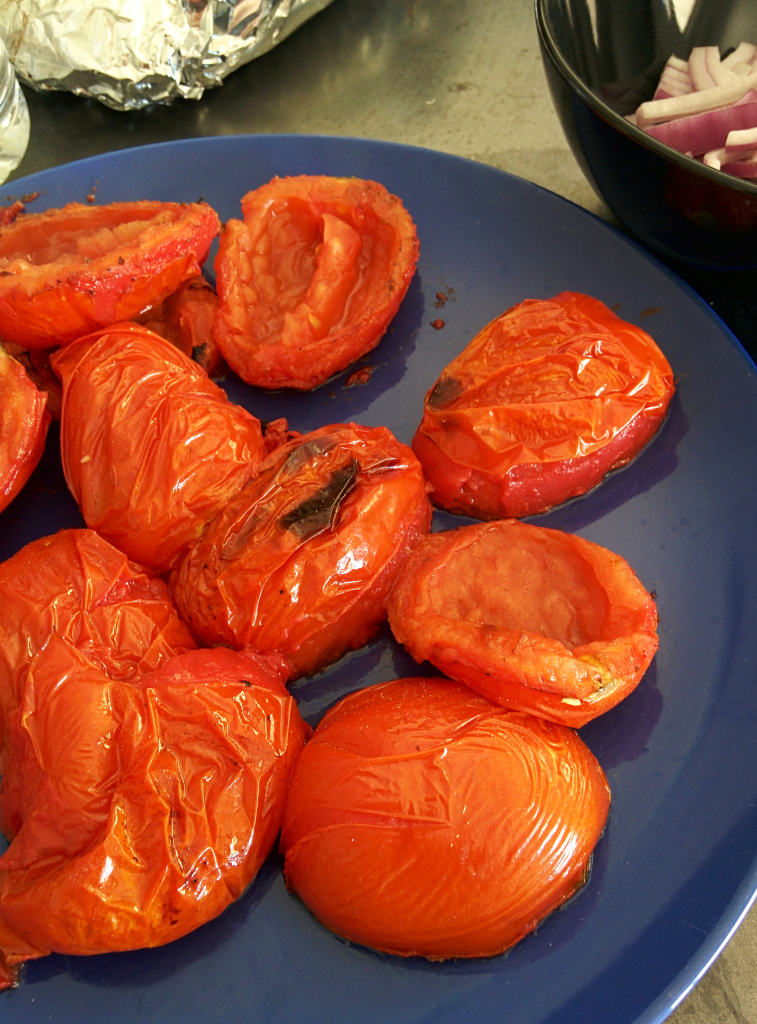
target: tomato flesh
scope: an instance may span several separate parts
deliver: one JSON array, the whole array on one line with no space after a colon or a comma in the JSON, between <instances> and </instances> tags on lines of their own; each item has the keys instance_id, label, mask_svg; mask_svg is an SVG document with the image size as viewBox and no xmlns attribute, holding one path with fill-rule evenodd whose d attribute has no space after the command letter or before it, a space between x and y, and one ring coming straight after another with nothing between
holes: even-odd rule
<instances>
[{"instance_id":1,"label":"tomato flesh","mask_svg":"<svg viewBox=\"0 0 757 1024\"><path fill-rule=\"evenodd\" d=\"M185 280L197 276L220 225L216 214L208 205L142 201L97 207L75 204L37 214L23 215L0 230L0 335L24 348L49 348L66 344L94 330L133 317L171 295Z\"/></svg>"},{"instance_id":2,"label":"tomato flesh","mask_svg":"<svg viewBox=\"0 0 757 1024\"><path fill-rule=\"evenodd\" d=\"M427 659L444 673L509 708L525 711L576 728L612 708L638 685L658 647L656 605L623 558L578 536L507 520L424 537L404 566L388 604L389 622L395 636L419 662Z\"/></svg>"},{"instance_id":3,"label":"tomato flesh","mask_svg":"<svg viewBox=\"0 0 757 1024\"><path fill-rule=\"evenodd\" d=\"M603 832L611 796L601 768L574 731L524 714L507 711L458 684L444 679L403 679L352 693L325 715L296 765L287 801L281 839L287 884L328 928L349 939L388 953L435 959L492 956L512 946L583 885L591 852Z\"/></svg>"},{"instance_id":4,"label":"tomato flesh","mask_svg":"<svg viewBox=\"0 0 757 1024\"><path fill-rule=\"evenodd\" d=\"M432 502L448 510L487 520L536 514L595 487L609 471L630 462L654 435L664 418L674 390L673 371L651 337L639 328L623 321L598 300L568 291L546 301L527 300L488 324L444 371L425 398L423 418L412 443L430 483Z\"/></svg>"},{"instance_id":5,"label":"tomato flesh","mask_svg":"<svg viewBox=\"0 0 757 1024\"><path fill-rule=\"evenodd\" d=\"M261 465L258 474L207 528L199 542L187 551L170 580L171 591L181 615L202 642L240 647L250 644L260 651L281 653L292 664L294 675L308 675L367 642L386 618L385 602L398 571L413 546L429 528L431 515L420 466L409 448L399 443L386 428L370 428L352 424L329 426L296 438L275 450Z\"/></svg>"},{"instance_id":6,"label":"tomato flesh","mask_svg":"<svg viewBox=\"0 0 757 1024\"><path fill-rule=\"evenodd\" d=\"M313 389L373 348L379 342L407 290L419 255L415 225L399 200L374 181L304 176L278 179L248 194L242 199L243 221L229 220L221 237L216 268L220 305L214 329L217 342L230 366L247 382L268 388L290 387L303 390Z\"/></svg>"}]
</instances>

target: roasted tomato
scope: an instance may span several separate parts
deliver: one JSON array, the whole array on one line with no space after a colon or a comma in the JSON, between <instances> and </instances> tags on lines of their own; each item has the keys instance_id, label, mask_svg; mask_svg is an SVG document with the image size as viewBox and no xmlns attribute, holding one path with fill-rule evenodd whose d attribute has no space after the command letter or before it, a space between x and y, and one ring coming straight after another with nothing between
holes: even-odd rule
<instances>
[{"instance_id":1,"label":"roasted tomato","mask_svg":"<svg viewBox=\"0 0 757 1024\"><path fill-rule=\"evenodd\" d=\"M63 381L61 449L65 477L88 525L140 563L162 571L168 569L186 545L198 539L205 523L215 516L256 471L264 452L260 422L244 409L229 402L225 393L194 363L161 337L136 324L119 324L83 338L52 355L52 365Z\"/></svg>"},{"instance_id":2,"label":"roasted tomato","mask_svg":"<svg viewBox=\"0 0 757 1024\"><path fill-rule=\"evenodd\" d=\"M419 663L426 659L446 674L500 704L577 728L615 706L637 686L658 648L656 605L623 557L575 535L509 520L473 526L425 537L405 564L388 604L391 631Z\"/></svg>"},{"instance_id":3,"label":"roasted tomato","mask_svg":"<svg viewBox=\"0 0 757 1024\"><path fill-rule=\"evenodd\" d=\"M290 387L305 390L316 387L374 347L385 332L409 286L419 254L415 226L400 200L378 183L356 179L301 176L274 180L242 198L243 221L227 221L215 265L220 306L214 329L217 342L230 366L248 383L268 388Z\"/></svg>"},{"instance_id":4,"label":"roasted tomato","mask_svg":"<svg viewBox=\"0 0 757 1024\"><path fill-rule=\"evenodd\" d=\"M50 363L50 350L25 349L13 343L5 341L3 345L7 353L23 366L29 378L39 390L46 395L46 410L53 420L60 421L62 397L62 392L60 380L52 370Z\"/></svg>"},{"instance_id":5,"label":"roasted tomato","mask_svg":"<svg viewBox=\"0 0 757 1024\"><path fill-rule=\"evenodd\" d=\"M173 293L186 280L199 274L201 265L220 226L216 213L207 204L185 204L146 201L95 206L77 204L20 217L0 230L0 336L25 348L48 348L66 344L98 328L133 317Z\"/></svg>"},{"instance_id":6,"label":"roasted tomato","mask_svg":"<svg viewBox=\"0 0 757 1024\"><path fill-rule=\"evenodd\" d=\"M661 425L674 390L673 371L649 334L622 320L596 299L567 291L548 301L526 300L485 327L443 373L426 396L423 418L412 443L431 486L431 500L446 510L486 519L534 515L596 486L609 471L632 461Z\"/></svg>"},{"instance_id":7,"label":"roasted tomato","mask_svg":"<svg viewBox=\"0 0 757 1024\"><path fill-rule=\"evenodd\" d=\"M64 530L54 535L31 542L0 566L0 748L5 734L8 714L18 705L29 664L55 634L69 641L112 679L131 680L160 667L170 657L196 647L188 628L179 620L164 582L136 565L91 530ZM1 761L0 774L5 774Z\"/></svg>"},{"instance_id":8,"label":"roasted tomato","mask_svg":"<svg viewBox=\"0 0 757 1024\"><path fill-rule=\"evenodd\" d=\"M213 918L242 893L268 854L280 827L290 775L308 731L284 685L286 669L281 659L225 649L194 651L173 658L160 669L132 683L112 681L65 640L55 636L30 665L20 707L12 714L10 752L0 799L3 825L13 840L0 861L0 940L13 935L42 953L89 954L154 946L172 941ZM17 945L10 941L9 956L18 961Z\"/></svg>"},{"instance_id":9,"label":"roasted tomato","mask_svg":"<svg viewBox=\"0 0 757 1024\"><path fill-rule=\"evenodd\" d=\"M511 947L584 884L591 853L601 834L609 811L610 793L600 766L574 731L524 714L509 712L456 683L439 679L403 679L350 694L324 717L299 760L290 786L281 837L287 884L328 928L347 938L385 952L434 958L491 956Z\"/></svg>"},{"instance_id":10,"label":"roasted tomato","mask_svg":"<svg viewBox=\"0 0 757 1024\"><path fill-rule=\"evenodd\" d=\"M46 410L46 395L37 389L22 365L8 354L0 343L0 512L8 505L23 487L39 461L44 450L46 436L51 417Z\"/></svg>"},{"instance_id":11,"label":"roasted tomato","mask_svg":"<svg viewBox=\"0 0 757 1024\"><path fill-rule=\"evenodd\" d=\"M262 463L258 475L207 528L201 540L187 551L169 582L178 610L198 638L207 643L279 652L290 661L295 675L309 675L340 657L345 651L364 645L386 618L385 601L400 567L420 536L429 530L431 514L420 465L408 447L400 444L386 428L370 428L354 424L328 426L284 444Z\"/></svg>"},{"instance_id":12,"label":"roasted tomato","mask_svg":"<svg viewBox=\"0 0 757 1024\"><path fill-rule=\"evenodd\" d=\"M187 281L162 303L138 317L137 321L169 341L202 367L211 378L216 379L223 376L227 369L226 364L214 339L212 329L218 306L218 298L216 292L203 276L199 275Z\"/></svg>"}]
</instances>

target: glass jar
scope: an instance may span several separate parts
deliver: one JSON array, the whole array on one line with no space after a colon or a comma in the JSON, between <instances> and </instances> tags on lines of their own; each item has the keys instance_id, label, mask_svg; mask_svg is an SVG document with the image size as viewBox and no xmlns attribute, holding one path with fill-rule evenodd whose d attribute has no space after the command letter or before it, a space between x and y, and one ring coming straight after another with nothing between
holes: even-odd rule
<instances>
[{"instance_id":1,"label":"glass jar","mask_svg":"<svg viewBox=\"0 0 757 1024\"><path fill-rule=\"evenodd\" d=\"M6 180L9 174L17 167L24 155L29 141L30 127L29 114L26 100L16 79L12 64L2 39L0 39L0 183Z\"/></svg>"}]
</instances>

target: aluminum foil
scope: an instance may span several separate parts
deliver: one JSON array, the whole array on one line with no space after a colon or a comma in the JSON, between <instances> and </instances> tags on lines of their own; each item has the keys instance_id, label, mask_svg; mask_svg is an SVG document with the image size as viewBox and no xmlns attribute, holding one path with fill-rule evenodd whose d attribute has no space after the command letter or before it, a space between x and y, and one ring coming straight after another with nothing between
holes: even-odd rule
<instances>
[{"instance_id":1,"label":"aluminum foil","mask_svg":"<svg viewBox=\"0 0 757 1024\"><path fill-rule=\"evenodd\" d=\"M273 48L309 18L327 6L332 0L0 0L0 31L20 79L37 90L66 90L96 99L117 110L138 109L150 103L170 103L176 96L199 99L205 89L220 85L224 77L243 64Z\"/></svg>"}]
</instances>

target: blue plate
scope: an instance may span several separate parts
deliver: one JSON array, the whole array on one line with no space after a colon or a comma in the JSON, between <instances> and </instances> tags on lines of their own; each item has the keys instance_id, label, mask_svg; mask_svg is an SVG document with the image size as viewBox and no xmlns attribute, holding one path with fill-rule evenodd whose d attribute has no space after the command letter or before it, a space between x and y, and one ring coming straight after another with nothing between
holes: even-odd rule
<instances>
[{"instance_id":1,"label":"blue plate","mask_svg":"<svg viewBox=\"0 0 757 1024\"><path fill-rule=\"evenodd\" d=\"M33 211L85 198L96 184L98 203L146 198L189 201L202 195L225 218L238 215L241 194L279 175L309 173L374 178L402 197L417 223L421 246L419 269L396 319L381 344L361 362L374 369L368 384L347 386L347 372L311 394L263 393L231 379L228 393L265 420L284 415L301 431L342 419L387 426L408 442L421 415L422 396L442 369L491 318L526 297L547 297L566 289L591 293L654 335L674 368L680 386L663 430L635 462L587 496L541 517L540 522L579 533L624 555L659 601L661 651L639 687L624 703L581 731L608 774L613 796L611 819L597 850L590 885L565 909L555 914L507 955L481 961L430 963L376 954L333 937L285 889L275 853L240 902L188 937L160 949L82 958L54 955L28 965L20 988L0 996L0 1016L5 1023L230 1024L249 1022L356 1024L495 1024L650 1024L661 1021L708 967L745 913L757 887L757 532L757 382L755 368L728 330L684 284L612 228L549 192L490 168L430 151L360 140L264 136L200 139L121 151L37 174L10 186L18 195L40 190ZM82 522L63 482L53 437L40 470L0 519L0 558L35 537ZM349 689L417 671L406 655L385 634L318 677L294 685L301 709L311 723ZM437 514L436 529L460 522Z\"/></svg>"}]
</instances>

